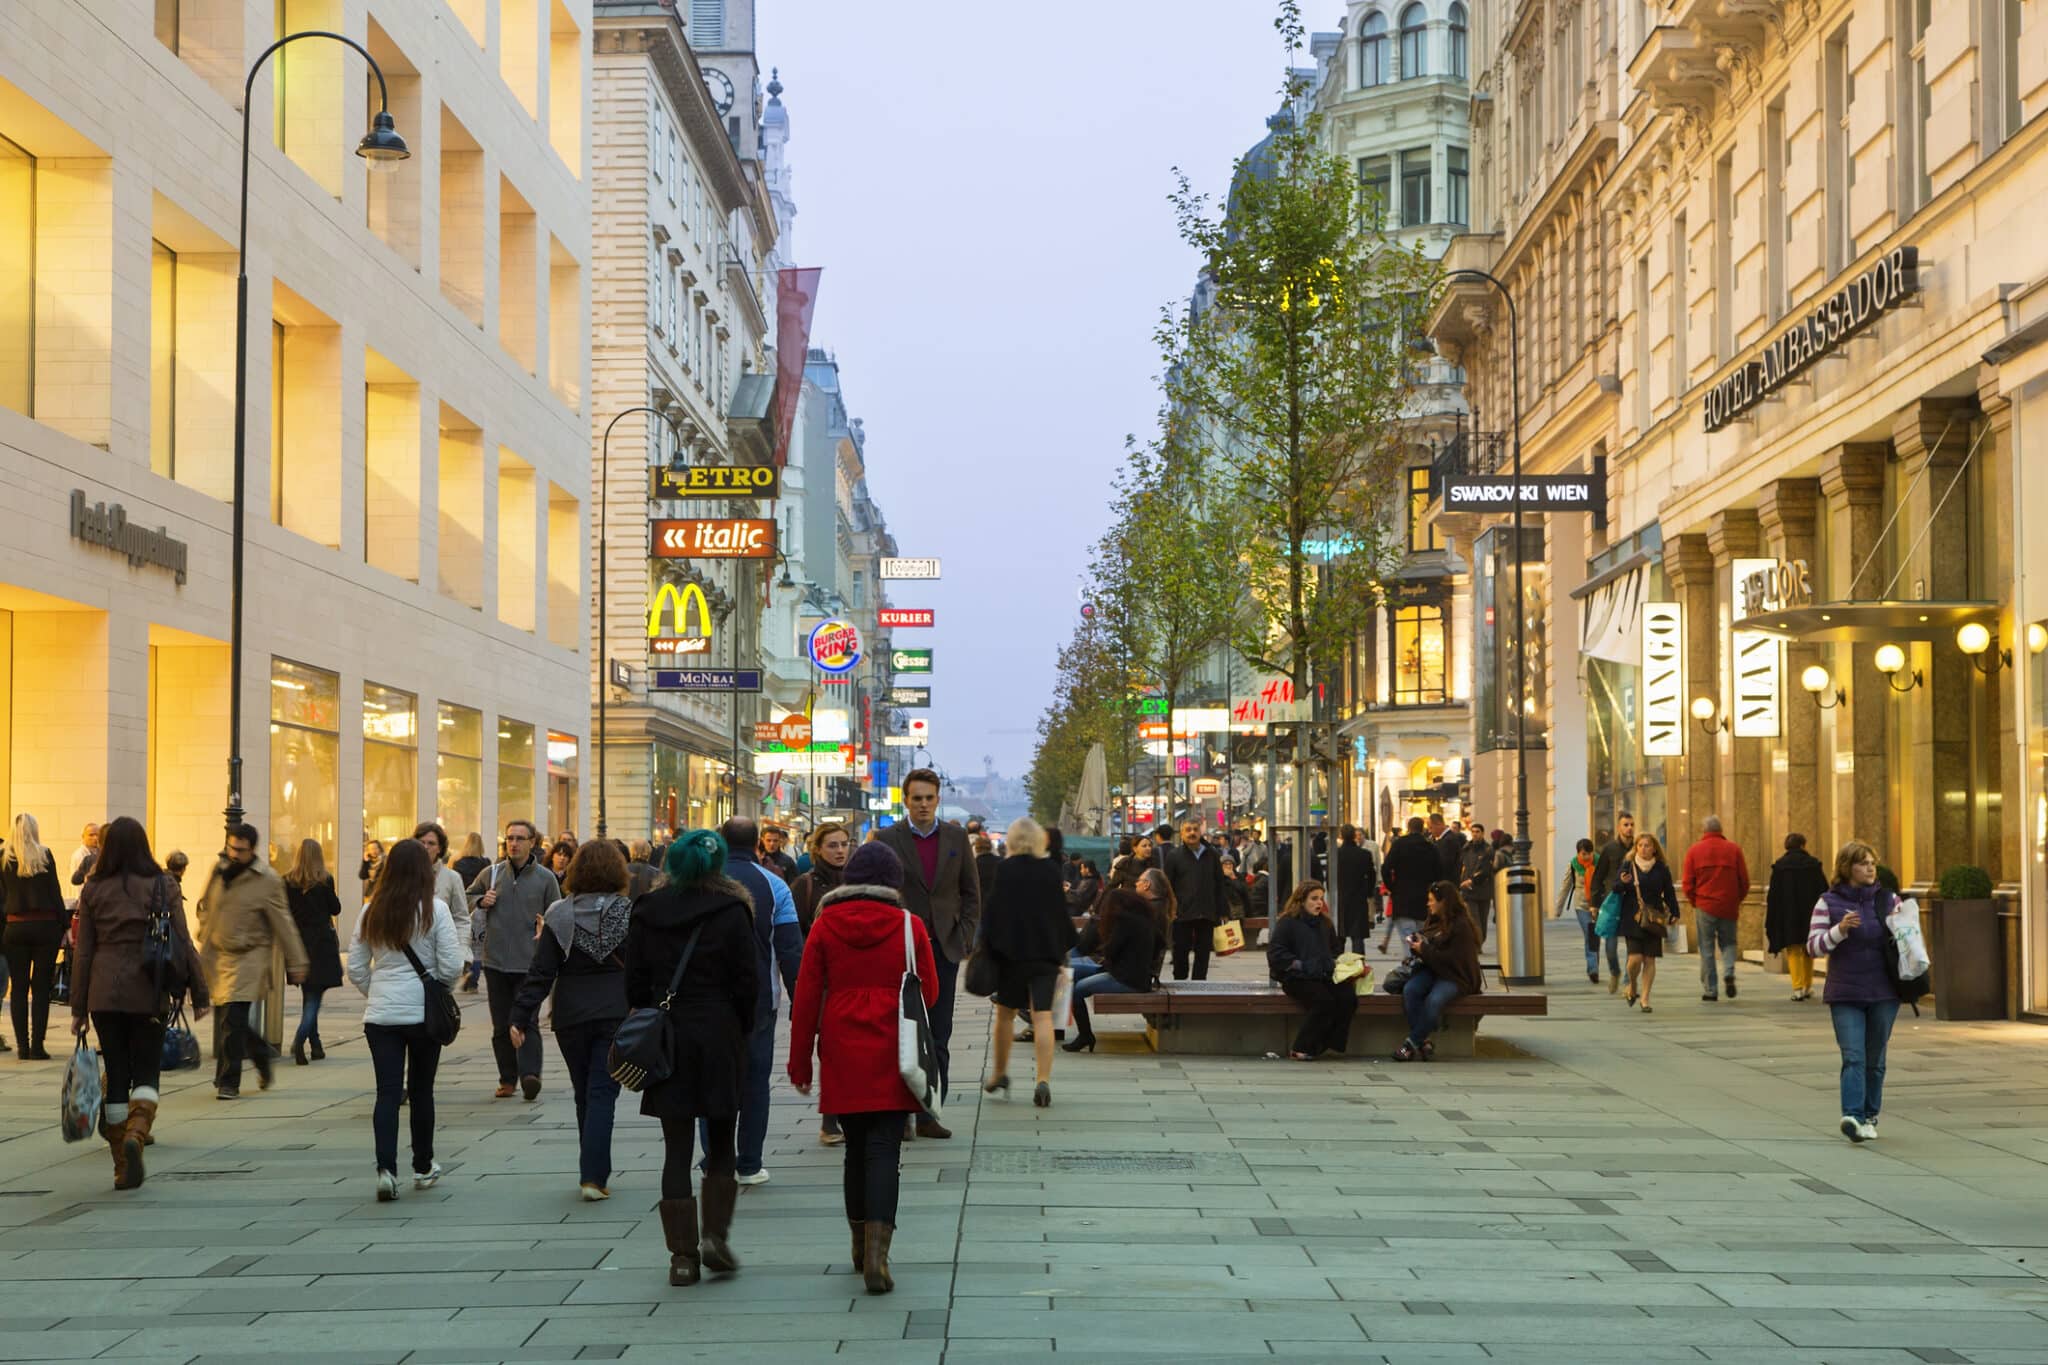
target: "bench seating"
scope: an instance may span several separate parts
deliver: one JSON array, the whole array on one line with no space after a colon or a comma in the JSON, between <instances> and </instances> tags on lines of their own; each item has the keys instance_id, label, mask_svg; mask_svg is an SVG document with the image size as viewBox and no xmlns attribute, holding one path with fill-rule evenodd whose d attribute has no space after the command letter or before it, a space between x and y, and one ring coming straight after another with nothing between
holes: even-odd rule
<instances>
[{"instance_id":1,"label":"bench seating","mask_svg":"<svg viewBox=\"0 0 2048 1365\"><path fill-rule=\"evenodd\" d=\"M1151 1046L1160 1054L1253 1056L1287 1052L1304 1010L1275 984L1252 982L1163 982L1158 990L1146 993L1096 995L1088 1003L1096 1014L1141 1014ZM1479 1020L1486 1015L1547 1016L1547 996L1539 992L1493 992L1462 997L1451 1004L1435 1040L1439 1056L1471 1056ZM1398 1046L1407 1031L1399 997L1376 991L1360 998L1347 1049L1350 1056L1385 1056Z\"/></svg>"}]
</instances>

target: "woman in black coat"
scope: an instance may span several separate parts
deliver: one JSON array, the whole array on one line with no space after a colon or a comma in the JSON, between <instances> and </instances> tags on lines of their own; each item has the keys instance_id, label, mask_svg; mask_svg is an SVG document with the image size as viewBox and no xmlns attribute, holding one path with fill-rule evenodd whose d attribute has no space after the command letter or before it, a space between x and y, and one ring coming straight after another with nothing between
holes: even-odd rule
<instances>
[{"instance_id":1,"label":"woman in black coat","mask_svg":"<svg viewBox=\"0 0 2048 1365\"><path fill-rule=\"evenodd\" d=\"M1289 1056L1296 1061L1311 1061L1327 1050L1345 1051L1357 1003L1356 988L1349 982L1333 982L1338 938L1329 916L1326 894L1321 884L1311 880L1296 885L1270 934L1267 954L1270 978L1309 1013L1296 1035Z\"/></svg>"},{"instance_id":2,"label":"woman in black coat","mask_svg":"<svg viewBox=\"0 0 2048 1365\"><path fill-rule=\"evenodd\" d=\"M1829 877L1821 862L1807 851L1805 835L1794 832L1784 838L1784 855L1773 864L1768 884L1765 926L1768 952L1783 953L1795 1002L1807 1000L1812 994L1813 964L1806 945L1813 909L1829 888Z\"/></svg>"},{"instance_id":3,"label":"woman in black coat","mask_svg":"<svg viewBox=\"0 0 2048 1365\"><path fill-rule=\"evenodd\" d=\"M983 1088L989 1094L1009 1091L1007 1068L1013 1037L1012 1019L1021 1010L1030 1014L1037 1080L1033 1105L1043 1109L1051 1104L1049 1083L1055 1040L1051 1008L1060 969L1066 965L1076 937L1057 862L1047 855L1045 832L1034 820L1021 819L1010 826L1005 839L1011 855L1000 860L986 890L979 951L992 955L998 964L999 982L993 996L993 1077Z\"/></svg>"},{"instance_id":4,"label":"woman in black coat","mask_svg":"<svg viewBox=\"0 0 2048 1365\"><path fill-rule=\"evenodd\" d=\"M307 1065L310 1060L324 1060L325 1052L317 1027L324 993L343 984L342 964L336 924L341 909L333 879L326 871L322 847L316 839L303 839L292 867L283 877L289 910L310 961L308 975L302 983L302 1015L291 1050L295 1065Z\"/></svg>"},{"instance_id":5,"label":"woman in black coat","mask_svg":"<svg viewBox=\"0 0 2048 1365\"><path fill-rule=\"evenodd\" d=\"M664 861L667 883L635 901L623 949L627 1004L635 1010L653 1008L669 996L679 963L689 954L669 1012L674 1023L674 1065L669 1077L642 1092L641 1113L660 1119L665 1149L659 1212L670 1257L670 1284L696 1284L703 1266L725 1273L739 1268L727 1240L736 1199L736 1127L759 986L752 899L746 890L723 875L729 850L715 830L694 830L672 842ZM691 1199L690 1173L695 1122L705 1123L706 1148L701 1200ZM699 1202L702 1206L702 1234L699 1242Z\"/></svg>"},{"instance_id":6,"label":"woman in black coat","mask_svg":"<svg viewBox=\"0 0 2048 1365\"><path fill-rule=\"evenodd\" d=\"M1668 926L1681 916L1674 881L1660 843L1652 834L1639 834L1631 857L1624 861L1615 887L1621 898L1621 934L1628 946L1626 1003L1633 1005L1639 1000L1643 1013L1652 1012L1650 994L1668 933Z\"/></svg>"},{"instance_id":7,"label":"woman in black coat","mask_svg":"<svg viewBox=\"0 0 2048 1365\"><path fill-rule=\"evenodd\" d=\"M1077 969L1073 995L1073 1011L1076 1036L1064 1045L1066 1052L1093 1051L1095 1043L1085 1002L1091 995L1143 993L1152 989L1166 938L1159 915L1151 904L1135 892L1111 890L1103 895L1093 918L1081 937L1076 951L1101 965L1090 973Z\"/></svg>"}]
</instances>

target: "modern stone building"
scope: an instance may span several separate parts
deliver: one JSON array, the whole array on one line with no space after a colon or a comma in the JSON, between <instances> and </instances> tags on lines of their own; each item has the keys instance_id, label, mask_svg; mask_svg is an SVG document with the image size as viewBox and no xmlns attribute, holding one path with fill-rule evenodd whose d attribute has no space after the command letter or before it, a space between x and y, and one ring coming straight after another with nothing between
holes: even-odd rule
<instances>
[{"instance_id":1,"label":"modern stone building","mask_svg":"<svg viewBox=\"0 0 2048 1365\"><path fill-rule=\"evenodd\" d=\"M23 0L0 8L0 480L9 490L8 533L0 539L0 809L36 813L50 842L68 849L85 820L142 816L158 849L188 851L195 897L221 841L231 688L240 688L246 811L283 858L317 838L350 904L363 837L394 838L437 816L457 839L519 815L554 831L587 829L582 769L588 753L585 508L588 500L589 0ZM352 151L370 125L376 90L361 56L325 38L294 41L257 74L249 117L245 654L239 678L229 668L237 218L245 72L280 32L332 29L369 48L388 80L391 116L412 155L378 176Z\"/></svg>"}]
</instances>

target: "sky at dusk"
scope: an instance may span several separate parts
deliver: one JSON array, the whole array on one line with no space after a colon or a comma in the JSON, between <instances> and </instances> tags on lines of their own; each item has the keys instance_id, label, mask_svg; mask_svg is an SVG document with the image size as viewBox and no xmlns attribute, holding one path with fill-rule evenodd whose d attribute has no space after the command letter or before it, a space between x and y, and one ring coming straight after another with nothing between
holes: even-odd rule
<instances>
[{"instance_id":1,"label":"sky at dusk","mask_svg":"<svg viewBox=\"0 0 2048 1365\"><path fill-rule=\"evenodd\" d=\"M757 41L763 68L779 68L791 126L796 264L823 267L812 342L837 353L849 413L865 421L868 480L904 556L941 558L943 581L891 585L895 604L936 609L936 629L897 632L897 645L933 647L935 671L930 717L934 758L954 774L979 773L985 754L1006 774L1025 773L1054 674L1055 654L1075 623L1085 549L1107 524L1106 489L1128 433L1148 436L1157 412L1155 327L1161 306L1187 296L1198 263L1178 239L1169 202L1175 165L1211 194L1226 188L1234 159L1265 134L1264 120L1279 104L1285 62L1270 0L1101 0L1025 8L944 0L760 0ZM1343 10L1333 3L1304 11L1311 28L1334 28Z\"/></svg>"}]
</instances>

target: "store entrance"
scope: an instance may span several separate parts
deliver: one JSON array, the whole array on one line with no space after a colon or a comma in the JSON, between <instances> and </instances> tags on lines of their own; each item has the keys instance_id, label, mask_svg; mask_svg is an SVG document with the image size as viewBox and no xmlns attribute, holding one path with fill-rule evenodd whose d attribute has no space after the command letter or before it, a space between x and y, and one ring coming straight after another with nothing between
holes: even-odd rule
<instances>
[{"instance_id":1,"label":"store entrance","mask_svg":"<svg viewBox=\"0 0 2048 1365\"><path fill-rule=\"evenodd\" d=\"M154 624L149 628L147 811L145 820L159 863L176 850L187 854L188 866L183 885L188 916L192 915L222 846L223 810L225 805L229 692L229 647L224 643Z\"/></svg>"},{"instance_id":2,"label":"store entrance","mask_svg":"<svg viewBox=\"0 0 2048 1365\"><path fill-rule=\"evenodd\" d=\"M37 818L41 839L67 865L85 823L100 823L116 812L109 788L108 614L81 603L0 584L0 813L4 822L25 811Z\"/></svg>"}]
</instances>

